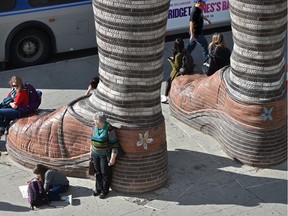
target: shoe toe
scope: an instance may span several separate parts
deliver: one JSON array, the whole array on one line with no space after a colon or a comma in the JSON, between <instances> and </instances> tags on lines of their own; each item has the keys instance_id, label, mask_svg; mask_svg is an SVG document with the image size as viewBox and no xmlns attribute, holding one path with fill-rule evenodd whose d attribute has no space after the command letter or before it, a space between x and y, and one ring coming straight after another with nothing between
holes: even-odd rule
<instances>
[{"instance_id":1,"label":"shoe toe","mask_svg":"<svg viewBox=\"0 0 288 216\"><path fill-rule=\"evenodd\" d=\"M161 96L161 102L164 103L168 101L166 100L168 100L166 96L162 95Z\"/></svg>"},{"instance_id":2,"label":"shoe toe","mask_svg":"<svg viewBox=\"0 0 288 216\"><path fill-rule=\"evenodd\" d=\"M93 196L99 196L101 193L102 192L96 191L94 193L93 191Z\"/></svg>"},{"instance_id":3,"label":"shoe toe","mask_svg":"<svg viewBox=\"0 0 288 216\"><path fill-rule=\"evenodd\" d=\"M105 199L107 195L108 194L101 193L99 196L100 199Z\"/></svg>"}]
</instances>

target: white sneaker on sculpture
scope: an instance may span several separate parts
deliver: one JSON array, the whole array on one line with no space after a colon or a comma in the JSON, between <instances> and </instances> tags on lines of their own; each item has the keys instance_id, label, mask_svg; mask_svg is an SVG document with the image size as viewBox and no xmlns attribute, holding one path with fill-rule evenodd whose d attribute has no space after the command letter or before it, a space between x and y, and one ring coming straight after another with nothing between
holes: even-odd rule
<instances>
[{"instance_id":1,"label":"white sneaker on sculpture","mask_svg":"<svg viewBox=\"0 0 288 216\"><path fill-rule=\"evenodd\" d=\"M168 101L168 97L164 95L161 95L161 103L167 103Z\"/></svg>"}]
</instances>

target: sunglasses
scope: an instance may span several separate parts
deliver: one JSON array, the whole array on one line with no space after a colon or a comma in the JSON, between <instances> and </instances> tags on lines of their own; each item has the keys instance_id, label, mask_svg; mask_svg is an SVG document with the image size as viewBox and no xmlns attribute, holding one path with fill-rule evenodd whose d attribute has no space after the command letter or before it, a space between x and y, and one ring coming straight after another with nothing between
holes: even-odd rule
<instances>
[{"instance_id":1,"label":"sunglasses","mask_svg":"<svg viewBox=\"0 0 288 216\"><path fill-rule=\"evenodd\" d=\"M12 85L12 87L18 87L18 85Z\"/></svg>"}]
</instances>

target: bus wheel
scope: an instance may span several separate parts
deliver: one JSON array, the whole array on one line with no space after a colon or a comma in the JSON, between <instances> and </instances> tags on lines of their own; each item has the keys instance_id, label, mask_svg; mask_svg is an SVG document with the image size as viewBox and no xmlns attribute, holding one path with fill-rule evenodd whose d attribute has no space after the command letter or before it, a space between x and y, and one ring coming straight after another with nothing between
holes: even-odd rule
<instances>
[{"instance_id":1,"label":"bus wheel","mask_svg":"<svg viewBox=\"0 0 288 216\"><path fill-rule=\"evenodd\" d=\"M49 58L51 54L51 46L50 41L48 35L44 32L40 30L36 29L27 29L20 32L16 35L12 41L11 50L11 56L10 60L13 65L17 67L28 66L40 64L46 62Z\"/></svg>"}]
</instances>

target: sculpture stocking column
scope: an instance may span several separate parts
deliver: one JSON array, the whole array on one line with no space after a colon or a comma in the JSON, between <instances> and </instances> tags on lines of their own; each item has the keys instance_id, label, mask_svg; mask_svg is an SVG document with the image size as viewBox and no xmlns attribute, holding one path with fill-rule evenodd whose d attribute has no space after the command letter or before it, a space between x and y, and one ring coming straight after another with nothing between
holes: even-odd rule
<instances>
[{"instance_id":1,"label":"sculpture stocking column","mask_svg":"<svg viewBox=\"0 0 288 216\"><path fill-rule=\"evenodd\" d=\"M165 31L170 0L147 0L141 1L111 0L107 1L93 0L93 7L95 20L99 60L99 69L100 81L96 93L89 98L90 103L94 110L103 110L109 117L109 121L118 127L117 134L123 148L126 153L125 157L119 159L113 169L112 188L123 192L145 192L160 187L166 182L167 174L167 150L164 120L159 99L163 74L163 59Z\"/></svg>"},{"instance_id":2,"label":"sculpture stocking column","mask_svg":"<svg viewBox=\"0 0 288 216\"><path fill-rule=\"evenodd\" d=\"M285 62L283 54L284 44L286 35L287 9L287 1L270 1L266 0L262 1L252 0L234 0L230 2L231 21L234 45L231 60L231 66L230 73L226 73L225 78L229 94L233 100L239 101L239 104L251 104L250 108L245 111L249 115L257 114L253 117L261 120L256 128L250 128L250 133L243 134L243 139L247 138L247 145L238 145L233 149L227 151L236 158L242 158L257 166L273 164L284 160L287 156L287 118L287 109L286 104L287 100L285 69ZM250 119L250 125L253 126L255 120ZM256 114L255 109L260 109ZM250 138L248 136L255 136ZM250 158L247 157L251 154Z\"/></svg>"}]
</instances>

